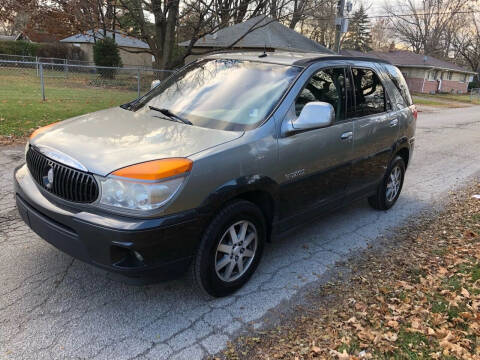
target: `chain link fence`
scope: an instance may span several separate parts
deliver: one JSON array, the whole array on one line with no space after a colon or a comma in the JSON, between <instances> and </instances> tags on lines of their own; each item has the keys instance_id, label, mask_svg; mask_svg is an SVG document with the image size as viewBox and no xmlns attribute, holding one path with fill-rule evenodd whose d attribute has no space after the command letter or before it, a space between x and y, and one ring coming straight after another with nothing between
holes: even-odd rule
<instances>
[{"instance_id":1,"label":"chain link fence","mask_svg":"<svg viewBox=\"0 0 480 360\"><path fill-rule=\"evenodd\" d=\"M95 63L91 61L77 60L68 59L64 58L48 57L40 57L36 56L20 55L0 54L0 60L19 62L39 62L47 64L65 64L76 65L95 66ZM124 66L129 67L139 67L139 66L127 64L124 64Z\"/></svg>"},{"instance_id":2,"label":"chain link fence","mask_svg":"<svg viewBox=\"0 0 480 360\"><path fill-rule=\"evenodd\" d=\"M96 65L90 61L74 60L62 58L48 57L40 57L34 56L20 55L0 54L0 60L19 62L37 62L46 63L61 64L84 65Z\"/></svg>"},{"instance_id":3,"label":"chain link fence","mask_svg":"<svg viewBox=\"0 0 480 360\"><path fill-rule=\"evenodd\" d=\"M70 100L79 100L83 101L104 99L107 105L115 106L133 99L149 90L153 80L160 80L166 77L171 71L148 68L126 67L119 68L61 63L49 63L34 61L0 60L0 101L7 99L11 101L24 101L41 99L45 101Z\"/></svg>"},{"instance_id":4,"label":"chain link fence","mask_svg":"<svg viewBox=\"0 0 480 360\"><path fill-rule=\"evenodd\" d=\"M472 88L470 91L470 98L471 102L478 103L480 103L480 88Z\"/></svg>"}]
</instances>

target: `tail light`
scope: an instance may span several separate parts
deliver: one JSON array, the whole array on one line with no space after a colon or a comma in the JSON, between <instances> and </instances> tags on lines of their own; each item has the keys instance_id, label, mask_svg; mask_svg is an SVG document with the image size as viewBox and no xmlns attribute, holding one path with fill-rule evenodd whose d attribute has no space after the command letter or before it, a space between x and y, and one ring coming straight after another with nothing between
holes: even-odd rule
<instances>
[{"instance_id":1,"label":"tail light","mask_svg":"<svg viewBox=\"0 0 480 360\"><path fill-rule=\"evenodd\" d=\"M409 107L412 112L414 119L417 120L418 114L418 112L415 105L412 105Z\"/></svg>"}]
</instances>

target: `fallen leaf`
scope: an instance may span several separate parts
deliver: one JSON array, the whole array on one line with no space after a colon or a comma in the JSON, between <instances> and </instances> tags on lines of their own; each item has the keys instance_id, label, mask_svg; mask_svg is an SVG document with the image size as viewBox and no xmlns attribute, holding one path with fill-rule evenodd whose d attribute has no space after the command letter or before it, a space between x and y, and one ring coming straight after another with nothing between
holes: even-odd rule
<instances>
[{"instance_id":1,"label":"fallen leaf","mask_svg":"<svg viewBox=\"0 0 480 360\"><path fill-rule=\"evenodd\" d=\"M343 350L343 352L341 353L337 351L332 349L330 352L331 355L336 357L341 360L346 360L350 358L350 357L346 351L347 350Z\"/></svg>"},{"instance_id":2,"label":"fallen leaf","mask_svg":"<svg viewBox=\"0 0 480 360\"><path fill-rule=\"evenodd\" d=\"M399 325L399 323L398 322L394 320L391 320L387 322L387 326L392 327L390 328L398 329Z\"/></svg>"},{"instance_id":3,"label":"fallen leaf","mask_svg":"<svg viewBox=\"0 0 480 360\"><path fill-rule=\"evenodd\" d=\"M470 298L470 293L464 288L462 288L461 292L462 296L466 298Z\"/></svg>"},{"instance_id":4,"label":"fallen leaf","mask_svg":"<svg viewBox=\"0 0 480 360\"><path fill-rule=\"evenodd\" d=\"M386 332L388 333L384 334L384 338L389 341L391 342L395 342L398 338L398 334L390 332Z\"/></svg>"}]
</instances>

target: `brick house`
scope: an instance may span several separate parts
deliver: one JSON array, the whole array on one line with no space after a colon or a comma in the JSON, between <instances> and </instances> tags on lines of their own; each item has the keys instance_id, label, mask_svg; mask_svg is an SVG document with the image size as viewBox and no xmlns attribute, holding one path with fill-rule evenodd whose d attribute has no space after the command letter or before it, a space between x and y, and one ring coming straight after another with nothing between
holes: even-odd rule
<instances>
[{"instance_id":1,"label":"brick house","mask_svg":"<svg viewBox=\"0 0 480 360\"><path fill-rule=\"evenodd\" d=\"M424 93L434 93L439 92L450 93L464 93L468 92L468 83L472 81L473 75L476 73L463 68L455 64L429 56L414 53L410 51L402 50L393 50L385 52L373 51L367 53L351 50L342 50L342 54L352 56L364 56L383 59L395 65L400 69L404 76L411 92Z\"/></svg>"}]
</instances>

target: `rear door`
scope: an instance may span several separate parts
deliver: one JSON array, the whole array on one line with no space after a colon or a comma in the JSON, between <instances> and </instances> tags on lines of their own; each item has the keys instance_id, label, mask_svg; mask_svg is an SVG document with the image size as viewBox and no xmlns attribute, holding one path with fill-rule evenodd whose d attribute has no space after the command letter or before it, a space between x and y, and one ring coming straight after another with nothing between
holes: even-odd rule
<instances>
[{"instance_id":1,"label":"rear door","mask_svg":"<svg viewBox=\"0 0 480 360\"><path fill-rule=\"evenodd\" d=\"M392 108L386 89L374 66L357 67L352 65L351 73L354 90L355 109L352 114L354 130L354 154L355 158L352 165L351 181L349 187L350 193L363 192L377 185L383 177L392 155L393 150L398 137L399 122L398 115Z\"/></svg>"},{"instance_id":2,"label":"rear door","mask_svg":"<svg viewBox=\"0 0 480 360\"><path fill-rule=\"evenodd\" d=\"M298 117L303 107L310 101L320 101L330 103L335 110L335 120L333 124L327 127L298 133L279 139L279 165L282 169L283 175L283 181L280 187L280 200L281 206L280 217L285 219L294 215L299 215L310 210L321 207L333 202L339 204L343 198L350 177L351 163L353 156L353 123L346 118L347 98L347 69L344 65L339 67L322 68L317 71L308 79L291 106L283 121L289 121L294 117Z\"/></svg>"}]
</instances>

